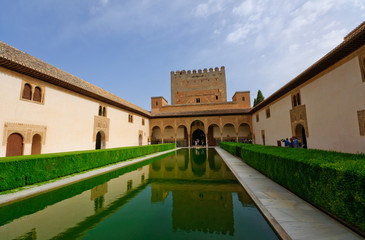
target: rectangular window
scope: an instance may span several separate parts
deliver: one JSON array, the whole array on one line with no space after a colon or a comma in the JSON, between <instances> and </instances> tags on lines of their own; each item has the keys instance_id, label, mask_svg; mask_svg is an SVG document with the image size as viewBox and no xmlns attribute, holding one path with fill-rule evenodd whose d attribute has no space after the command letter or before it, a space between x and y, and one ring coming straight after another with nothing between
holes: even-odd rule
<instances>
[{"instance_id":1,"label":"rectangular window","mask_svg":"<svg viewBox=\"0 0 365 240\"><path fill-rule=\"evenodd\" d=\"M133 115L128 115L128 122L133 123Z\"/></svg>"},{"instance_id":2,"label":"rectangular window","mask_svg":"<svg viewBox=\"0 0 365 240\"><path fill-rule=\"evenodd\" d=\"M200 103L200 98L196 98L196 103Z\"/></svg>"},{"instance_id":3,"label":"rectangular window","mask_svg":"<svg viewBox=\"0 0 365 240\"><path fill-rule=\"evenodd\" d=\"M256 122L259 122L259 114L257 112L256 117Z\"/></svg>"},{"instance_id":4,"label":"rectangular window","mask_svg":"<svg viewBox=\"0 0 365 240\"><path fill-rule=\"evenodd\" d=\"M216 100L218 100L218 96L216 96Z\"/></svg>"},{"instance_id":5,"label":"rectangular window","mask_svg":"<svg viewBox=\"0 0 365 240\"><path fill-rule=\"evenodd\" d=\"M295 107L301 105L301 99L300 92L298 92L293 94L292 95L292 107Z\"/></svg>"},{"instance_id":6,"label":"rectangular window","mask_svg":"<svg viewBox=\"0 0 365 240\"><path fill-rule=\"evenodd\" d=\"M144 126L145 125L145 121L142 117L142 125Z\"/></svg>"},{"instance_id":7,"label":"rectangular window","mask_svg":"<svg viewBox=\"0 0 365 240\"><path fill-rule=\"evenodd\" d=\"M266 110L266 118L270 118L270 108L269 108L267 109Z\"/></svg>"},{"instance_id":8,"label":"rectangular window","mask_svg":"<svg viewBox=\"0 0 365 240\"><path fill-rule=\"evenodd\" d=\"M365 82L365 53L363 53L363 54L359 56L360 66L360 68L362 76L362 81Z\"/></svg>"}]
</instances>

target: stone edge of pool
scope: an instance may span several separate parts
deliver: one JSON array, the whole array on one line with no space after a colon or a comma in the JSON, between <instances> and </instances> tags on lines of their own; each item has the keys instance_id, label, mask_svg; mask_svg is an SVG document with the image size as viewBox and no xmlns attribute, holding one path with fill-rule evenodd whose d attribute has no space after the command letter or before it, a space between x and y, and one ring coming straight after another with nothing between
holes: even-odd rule
<instances>
[{"instance_id":1,"label":"stone edge of pool","mask_svg":"<svg viewBox=\"0 0 365 240\"><path fill-rule=\"evenodd\" d=\"M235 176L245 190L249 195L254 202L257 207L274 231L280 238L281 239L287 240L291 240L292 239L288 234L276 220L259 200L253 192L247 185L246 183L242 181L238 175L235 169L233 169L232 165L227 162L227 158L223 155L223 149L219 147L215 148L217 152Z\"/></svg>"},{"instance_id":2,"label":"stone edge of pool","mask_svg":"<svg viewBox=\"0 0 365 240\"><path fill-rule=\"evenodd\" d=\"M122 168L128 166L144 161L148 159L153 158L179 149L181 148L175 148L167 151L155 153L141 157L139 157L129 161L125 161L114 164L75 175L69 176L54 182L46 183L40 186L36 185L30 185L29 188L16 192L0 195L0 207L11 203L17 201L37 195L49 191L59 188L93 177Z\"/></svg>"}]
</instances>

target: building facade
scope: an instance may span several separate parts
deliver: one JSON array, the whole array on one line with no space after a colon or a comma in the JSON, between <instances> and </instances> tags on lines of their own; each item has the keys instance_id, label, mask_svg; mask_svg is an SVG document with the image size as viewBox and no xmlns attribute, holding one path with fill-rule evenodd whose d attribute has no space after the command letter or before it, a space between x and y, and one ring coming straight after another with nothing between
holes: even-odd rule
<instances>
[{"instance_id":1,"label":"building facade","mask_svg":"<svg viewBox=\"0 0 365 240\"><path fill-rule=\"evenodd\" d=\"M364 22L345 37L343 42L322 58L255 107L251 107L250 91L235 92L232 101L227 101L225 67L199 70L171 72L171 105L162 97L151 97L151 112L143 109L127 101L27 54L0 41L0 94L1 98L0 111L0 135L2 139L0 147L0 157L8 156L95 149L159 143L175 142L178 146L209 145L216 145L221 141L232 141L243 142L252 140L254 143L268 145L281 145L280 139L296 136L304 147L355 153L365 153L365 23Z\"/></svg>"}]
</instances>

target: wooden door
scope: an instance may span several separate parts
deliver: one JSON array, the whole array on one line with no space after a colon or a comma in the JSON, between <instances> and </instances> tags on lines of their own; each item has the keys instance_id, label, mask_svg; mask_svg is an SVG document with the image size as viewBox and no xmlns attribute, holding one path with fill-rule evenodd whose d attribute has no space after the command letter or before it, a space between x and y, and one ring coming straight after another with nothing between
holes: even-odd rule
<instances>
[{"instance_id":1,"label":"wooden door","mask_svg":"<svg viewBox=\"0 0 365 240\"><path fill-rule=\"evenodd\" d=\"M23 138L20 134L16 133L14 133L10 135L7 140L7 145L6 156L16 156L23 155Z\"/></svg>"}]
</instances>

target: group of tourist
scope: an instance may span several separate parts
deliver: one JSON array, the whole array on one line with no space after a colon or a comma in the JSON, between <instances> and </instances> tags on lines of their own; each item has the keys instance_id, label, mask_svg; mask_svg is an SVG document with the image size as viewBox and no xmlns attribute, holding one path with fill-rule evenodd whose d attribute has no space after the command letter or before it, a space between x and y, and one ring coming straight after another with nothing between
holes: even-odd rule
<instances>
[{"instance_id":1,"label":"group of tourist","mask_svg":"<svg viewBox=\"0 0 365 240\"><path fill-rule=\"evenodd\" d=\"M242 138L241 141L241 143L247 143L252 144L252 142L253 144L252 139L248 139Z\"/></svg>"},{"instance_id":2,"label":"group of tourist","mask_svg":"<svg viewBox=\"0 0 365 240\"><path fill-rule=\"evenodd\" d=\"M293 148L299 148L303 147L304 148L305 146L299 142L298 141L297 137L293 136L293 137L289 139L287 137L285 140L283 139L280 141L284 142L284 147Z\"/></svg>"},{"instance_id":3,"label":"group of tourist","mask_svg":"<svg viewBox=\"0 0 365 240\"><path fill-rule=\"evenodd\" d=\"M197 139L195 140L194 141L194 145L197 146L205 146L205 144L204 140Z\"/></svg>"}]
</instances>

